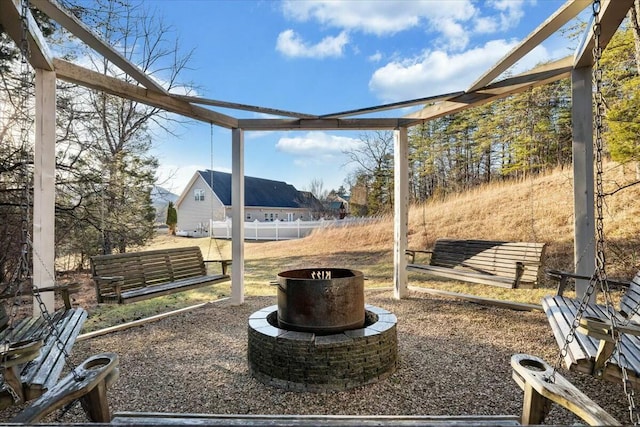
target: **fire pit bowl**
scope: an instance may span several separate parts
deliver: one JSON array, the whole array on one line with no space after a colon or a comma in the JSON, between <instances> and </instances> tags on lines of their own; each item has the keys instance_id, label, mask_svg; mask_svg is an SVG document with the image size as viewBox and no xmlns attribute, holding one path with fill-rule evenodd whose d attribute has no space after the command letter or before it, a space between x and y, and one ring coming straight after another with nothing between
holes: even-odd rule
<instances>
[{"instance_id":1,"label":"fire pit bowl","mask_svg":"<svg viewBox=\"0 0 640 427\"><path fill-rule=\"evenodd\" d=\"M286 271L278 274L278 290L277 294L278 316L278 323L281 328L294 331L305 332L312 332L319 335L330 334L347 330L362 328L365 322L364 285L364 277L362 272L354 270L339 268L310 268Z\"/></svg>"}]
</instances>

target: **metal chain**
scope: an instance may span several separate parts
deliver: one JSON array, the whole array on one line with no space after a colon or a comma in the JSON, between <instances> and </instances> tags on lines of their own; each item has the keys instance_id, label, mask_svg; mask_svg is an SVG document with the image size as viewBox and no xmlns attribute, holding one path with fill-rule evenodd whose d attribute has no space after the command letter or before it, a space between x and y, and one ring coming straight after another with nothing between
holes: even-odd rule
<instances>
[{"instance_id":1,"label":"metal chain","mask_svg":"<svg viewBox=\"0 0 640 427\"><path fill-rule=\"evenodd\" d=\"M595 107L595 132L594 139L596 163L596 185L597 189L596 208L596 231L597 235L596 246L596 267L595 276L603 289L605 297L605 302L611 323L611 334L615 342L616 350L613 354L617 357L617 364L621 370L623 386L628 401L630 421L637 426L640 422L637 412L633 387L631 386L627 369L627 360L623 351L622 334L617 333L618 320L614 311L607 278L605 252L606 241L604 236L603 215L604 196L603 169L603 157L604 145L603 141L604 119L606 112L606 108L602 92L603 72L600 62L602 54L602 48L600 44L601 28L599 17L601 8L600 0L593 0L593 23L594 42L593 55L594 61L593 72Z\"/></svg>"},{"instance_id":2,"label":"metal chain","mask_svg":"<svg viewBox=\"0 0 640 427\"><path fill-rule=\"evenodd\" d=\"M599 18L601 7L600 0L594 0L592 5L593 11L593 33L594 41L593 56L594 60L593 73L595 113L594 120L594 138L596 173L596 245L595 270L578 308L574 319L556 364L551 375L551 380L555 382L555 374L558 368L567 355L569 344L575 340L575 334L588 303L597 285L599 286L604 295L607 314L611 322L611 334L615 342L617 358L617 364L621 370L624 390L628 400L630 420L635 426L640 423L637 413L634 396L634 391L631 385L626 367L627 359L623 352L622 339L621 334L617 333L618 320L614 311L606 270L605 241L603 216L604 198L603 167L603 151L604 147L603 138L603 122L606 111L602 91L603 71L600 64L602 50L600 41L601 31L601 26Z\"/></svg>"},{"instance_id":3,"label":"metal chain","mask_svg":"<svg viewBox=\"0 0 640 427\"><path fill-rule=\"evenodd\" d=\"M37 302L42 316L45 320L48 327L48 334L53 334L56 346L64 356L63 358L66 366L69 368L75 380L78 381L84 380L76 371L69 361L70 360L70 356L61 339L61 334L51 315L48 311L40 293L38 289L34 284L32 287L33 295Z\"/></svg>"},{"instance_id":4,"label":"metal chain","mask_svg":"<svg viewBox=\"0 0 640 427\"><path fill-rule=\"evenodd\" d=\"M29 189L29 156L26 142L29 138L29 117L27 101L29 97L29 90L31 79L29 68L30 49L28 40L29 18L29 0L23 0L21 4L21 39L20 43L21 61L21 89L23 96L23 101L20 109L21 115L21 153L22 157L21 178L22 189L21 202L21 253L19 265L14 276L14 281L17 285L15 291L9 315L8 326L9 331L4 340L4 344L9 344L15 340L14 327L19 305L23 295L23 282L32 277L30 266L29 252L35 253L30 237L29 226L31 199ZM69 355L60 337L61 333L55 324L43 301L38 289L32 281L32 293L38 305L40 312L46 323L48 329L43 335L54 335L56 346L64 356L65 363L72 373L76 381L82 380L76 371L69 363ZM22 400L13 388L6 383L6 388L16 404ZM8 356L4 355L2 359L3 364L7 362ZM56 277L47 271L54 281Z\"/></svg>"},{"instance_id":5,"label":"metal chain","mask_svg":"<svg viewBox=\"0 0 640 427\"><path fill-rule=\"evenodd\" d=\"M21 101L18 105L18 110L20 126L21 156L20 181L22 190L20 207L21 227L21 240L20 259L12 278L11 282L16 285L8 315L7 333L2 341L6 349L15 340L15 329L16 319L23 295L23 280L29 275L28 242L28 234L30 211L28 185L29 176L28 169L29 158L25 142L29 137L29 118L27 100L29 96L30 74L28 62L30 55L28 39L28 17L29 5L28 0L24 0L21 5L21 34L20 49L21 55L20 78L20 88L22 95ZM5 387L16 405L22 400L16 391L6 382ZM8 362L9 356L7 351L2 358L3 366Z\"/></svg>"}]
</instances>

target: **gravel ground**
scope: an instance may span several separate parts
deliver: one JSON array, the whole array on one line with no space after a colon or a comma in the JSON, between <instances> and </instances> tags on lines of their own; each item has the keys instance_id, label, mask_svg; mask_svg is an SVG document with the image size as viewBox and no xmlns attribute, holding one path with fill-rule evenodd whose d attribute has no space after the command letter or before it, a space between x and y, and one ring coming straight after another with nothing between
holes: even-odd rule
<instances>
[{"instance_id":1,"label":"gravel ground","mask_svg":"<svg viewBox=\"0 0 640 427\"><path fill-rule=\"evenodd\" d=\"M400 301L394 300L390 291L367 291L366 302L389 310L398 317L399 366L394 374L379 383L340 392L314 393L288 392L263 385L248 374L246 355L247 347L247 319L254 311L275 304L275 297L251 297L241 306L232 306L226 301L209 304L201 308L140 327L76 343L71 357L76 364L91 355L102 352L116 352L120 358L120 377L108 392L112 411L147 411L254 414L347 414L362 415L425 414L440 415L487 414L520 414L523 394L511 377L510 358L513 353L527 353L541 357L553 365L557 359L558 349L543 313L522 312L477 305L472 303L415 293ZM586 375L568 373L563 369L562 374L619 420L627 421L626 398L620 385L600 382ZM554 408L546 420L547 424L572 424L580 421L564 409ZM86 421L81 410L76 407L55 421L66 423ZM0 414L0 421L7 421L14 412L15 407Z\"/></svg>"}]
</instances>

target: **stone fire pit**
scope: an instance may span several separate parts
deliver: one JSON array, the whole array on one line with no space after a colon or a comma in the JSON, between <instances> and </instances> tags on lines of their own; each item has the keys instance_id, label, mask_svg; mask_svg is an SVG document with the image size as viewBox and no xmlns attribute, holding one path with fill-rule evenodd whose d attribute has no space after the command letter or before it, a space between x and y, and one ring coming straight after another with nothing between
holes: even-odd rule
<instances>
[{"instance_id":1,"label":"stone fire pit","mask_svg":"<svg viewBox=\"0 0 640 427\"><path fill-rule=\"evenodd\" d=\"M279 274L278 305L267 307L252 314L249 319L248 336L248 358L250 374L265 384L296 391L310 391L314 392L346 389L376 382L387 377L395 371L397 360L396 316L384 309L364 304L363 276L361 272L353 270L320 268L289 271ZM287 321L278 318L285 317Z\"/></svg>"}]
</instances>

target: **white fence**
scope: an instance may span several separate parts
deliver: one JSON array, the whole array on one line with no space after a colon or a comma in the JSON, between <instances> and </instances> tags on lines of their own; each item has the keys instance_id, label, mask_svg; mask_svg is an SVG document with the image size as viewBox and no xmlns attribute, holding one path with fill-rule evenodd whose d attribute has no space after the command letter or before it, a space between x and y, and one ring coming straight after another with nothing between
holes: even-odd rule
<instances>
[{"instance_id":1,"label":"white fence","mask_svg":"<svg viewBox=\"0 0 640 427\"><path fill-rule=\"evenodd\" d=\"M340 220L303 221L299 220L289 222L276 220L272 222L260 222L256 220L252 222L244 222L245 232L245 240L285 240L301 238L309 235L313 230L321 228L342 227L367 223L377 220L373 218L347 218ZM232 231L232 222L230 218L225 221L210 221L209 233L211 237L226 239L231 239Z\"/></svg>"}]
</instances>

